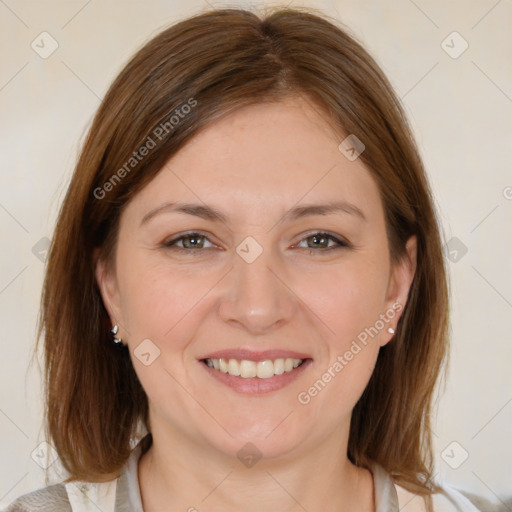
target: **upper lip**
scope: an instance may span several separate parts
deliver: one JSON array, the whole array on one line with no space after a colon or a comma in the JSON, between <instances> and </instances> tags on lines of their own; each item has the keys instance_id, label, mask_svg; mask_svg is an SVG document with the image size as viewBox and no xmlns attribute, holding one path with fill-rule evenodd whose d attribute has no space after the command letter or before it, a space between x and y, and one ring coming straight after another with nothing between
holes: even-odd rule
<instances>
[{"instance_id":1,"label":"upper lip","mask_svg":"<svg viewBox=\"0 0 512 512\"><path fill-rule=\"evenodd\" d=\"M216 351L199 358L200 360L207 359L234 359L239 361L243 360L247 360L259 362L259 361L280 359L280 358L305 359L311 358L310 355L289 350L272 349L261 351L256 351L249 349L240 348L236 349L228 349Z\"/></svg>"}]
</instances>

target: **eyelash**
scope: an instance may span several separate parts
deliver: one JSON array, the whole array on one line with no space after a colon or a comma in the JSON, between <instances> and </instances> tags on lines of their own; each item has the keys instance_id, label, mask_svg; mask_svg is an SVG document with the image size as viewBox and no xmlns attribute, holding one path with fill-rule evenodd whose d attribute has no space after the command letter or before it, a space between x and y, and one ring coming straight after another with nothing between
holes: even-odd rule
<instances>
[{"instance_id":1,"label":"eyelash","mask_svg":"<svg viewBox=\"0 0 512 512\"><path fill-rule=\"evenodd\" d=\"M325 238L333 241L338 245L329 247L317 249L313 248L299 248L306 250L311 254L315 252L327 252L344 248L350 248L351 246L349 243L337 237L325 232L314 232L301 239L299 243L313 237ZM169 249L188 253L197 252L201 252L202 248L197 249L177 247L177 243L187 238L197 238L199 237L208 240L207 236L197 232L191 232L180 235L179 237L163 242L163 246Z\"/></svg>"}]
</instances>

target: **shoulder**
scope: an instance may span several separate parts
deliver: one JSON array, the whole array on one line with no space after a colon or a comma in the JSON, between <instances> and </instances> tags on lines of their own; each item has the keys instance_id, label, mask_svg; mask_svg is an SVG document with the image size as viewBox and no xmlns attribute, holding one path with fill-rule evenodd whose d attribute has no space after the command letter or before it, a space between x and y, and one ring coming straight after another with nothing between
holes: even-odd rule
<instances>
[{"instance_id":1,"label":"shoulder","mask_svg":"<svg viewBox=\"0 0 512 512\"><path fill-rule=\"evenodd\" d=\"M443 485L441 491L432 495L432 500L434 512L501 512L501 508L482 497L462 491L448 485ZM418 496L395 484L399 503L399 510L405 512L425 512L424 500Z\"/></svg>"},{"instance_id":2,"label":"shoulder","mask_svg":"<svg viewBox=\"0 0 512 512\"><path fill-rule=\"evenodd\" d=\"M37 490L21 496L11 503L4 512L82 512L99 509L103 512L113 511L115 502L117 485L118 479L106 482L84 482L74 481L66 483L60 483Z\"/></svg>"},{"instance_id":3,"label":"shoulder","mask_svg":"<svg viewBox=\"0 0 512 512\"><path fill-rule=\"evenodd\" d=\"M71 507L64 483L60 483L39 489L19 497L6 508L4 512L71 512Z\"/></svg>"},{"instance_id":4,"label":"shoulder","mask_svg":"<svg viewBox=\"0 0 512 512\"><path fill-rule=\"evenodd\" d=\"M109 481L103 482L70 481L66 483L64 482L42 488L19 497L4 510L0 512L84 512L94 511L108 512L116 510L116 503L124 510L143 512L137 478L137 465L142 449L147 448L151 441L151 435L149 434L141 439L132 450L130 457L119 477Z\"/></svg>"}]
</instances>

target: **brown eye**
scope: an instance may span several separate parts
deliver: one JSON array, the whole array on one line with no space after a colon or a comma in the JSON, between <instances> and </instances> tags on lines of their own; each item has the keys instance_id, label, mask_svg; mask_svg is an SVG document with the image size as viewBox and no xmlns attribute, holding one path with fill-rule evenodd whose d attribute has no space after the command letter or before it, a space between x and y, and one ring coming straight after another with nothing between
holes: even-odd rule
<instances>
[{"instance_id":1,"label":"brown eye","mask_svg":"<svg viewBox=\"0 0 512 512\"><path fill-rule=\"evenodd\" d=\"M208 240L206 236L199 233L188 233L174 239L165 242L164 245L166 247L175 249L180 250L189 250L204 249L205 240ZM181 242L182 246L177 245Z\"/></svg>"},{"instance_id":2,"label":"brown eye","mask_svg":"<svg viewBox=\"0 0 512 512\"><path fill-rule=\"evenodd\" d=\"M302 247L308 249L312 249L329 250L344 247L350 246L345 242L330 234L321 232L317 232L310 235L305 238L300 242L307 241L307 247ZM331 240L335 244L328 245Z\"/></svg>"}]
</instances>

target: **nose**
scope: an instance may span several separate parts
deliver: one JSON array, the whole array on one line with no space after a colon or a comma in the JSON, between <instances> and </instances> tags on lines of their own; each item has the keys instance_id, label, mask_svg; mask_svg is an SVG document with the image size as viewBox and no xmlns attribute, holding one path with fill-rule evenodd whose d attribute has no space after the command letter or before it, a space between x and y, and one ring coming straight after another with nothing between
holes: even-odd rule
<instances>
[{"instance_id":1,"label":"nose","mask_svg":"<svg viewBox=\"0 0 512 512\"><path fill-rule=\"evenodd\" d=\"M232 271L226 276L225 289L219 309L219 314L224 322L234 324L253 334L265 334L290 322L297 307L297 299L288 281L285 270L279 259L270 249L265 248L254 261L245 258L238 253L234 251Z\"/></svg>"}]
</instances>

